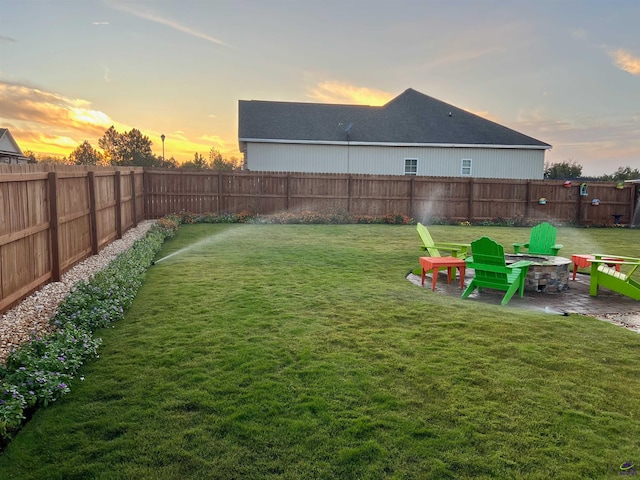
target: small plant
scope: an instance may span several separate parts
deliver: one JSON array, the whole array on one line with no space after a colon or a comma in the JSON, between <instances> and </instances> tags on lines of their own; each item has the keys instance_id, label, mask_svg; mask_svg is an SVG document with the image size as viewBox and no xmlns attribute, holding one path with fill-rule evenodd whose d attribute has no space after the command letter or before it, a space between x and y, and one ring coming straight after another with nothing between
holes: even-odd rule
<instances>
[{"instance_id":1,"label":"small plant","mask_svg":"<svg viewBox=\"0 0 640 480\"><path fill-rule=\"evenodd\" d=\"M20 426L25 419L24 412L27 406L26 400L24 396L16 385L4 381L0 381L0 438L9 438Z\"/></svg>"}]
</instances>

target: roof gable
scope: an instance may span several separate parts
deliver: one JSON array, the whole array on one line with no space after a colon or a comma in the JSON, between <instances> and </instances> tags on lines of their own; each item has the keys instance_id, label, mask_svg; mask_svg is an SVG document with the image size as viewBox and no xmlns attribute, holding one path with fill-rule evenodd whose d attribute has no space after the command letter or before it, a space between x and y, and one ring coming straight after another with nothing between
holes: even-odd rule
<instances>
[{"instance_id":1,"label":"roof gable","mask_svg":"<svg viewBox=\"0 0 640 480\"><path fill-rule=\"evenodd\" d=\"M22 151L7 128L0 128L0 153L9 154L16 156L24 157L24 155Z\"/></svg>"},{"instance_id":2,"label":"roof gable","mask_svg":"<svg viewBox=\"0 0 640 480\"><path fill-rule=\"evenodd\" d=\"M239 140L292 141L342 143L346 141L368 143L460 145L523 146L533 148L550 148L550 145L409 88L381 107L350 105L257 101L239 101ZM352 123L348 140L345 126Z\"/></svg>"}]
</instances>

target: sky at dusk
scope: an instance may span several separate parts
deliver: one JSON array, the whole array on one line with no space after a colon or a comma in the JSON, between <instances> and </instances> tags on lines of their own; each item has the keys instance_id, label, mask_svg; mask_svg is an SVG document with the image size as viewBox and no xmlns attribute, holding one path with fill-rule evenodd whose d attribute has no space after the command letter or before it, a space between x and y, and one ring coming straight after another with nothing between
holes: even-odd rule
<instances>
[{"instance_id":1,"label":"sky at dusk","mask_svg":"<svg viewBox=\"0 0 640 480\"><path fill-rule=\"evenodd\" d=\"M238 100L260 100L381 105L409 88L467 110L554 146L546 155L546 163L574 162L583 166L583 175L607 175L624 166L640 169L640 2L636 0L441 0L172 0L137 1L115 0L0 0L0 127L8 128L22 149L41 154L67 155L86 139L97 149L99 139L112 124L122 133L136 127L151 139L155 154L162 154L161 134L165 134L165 156L181 162L192 160L196 151L206 157L213 146L226 157L238 156L237 120Z\"/></svg>"}]
</instances>

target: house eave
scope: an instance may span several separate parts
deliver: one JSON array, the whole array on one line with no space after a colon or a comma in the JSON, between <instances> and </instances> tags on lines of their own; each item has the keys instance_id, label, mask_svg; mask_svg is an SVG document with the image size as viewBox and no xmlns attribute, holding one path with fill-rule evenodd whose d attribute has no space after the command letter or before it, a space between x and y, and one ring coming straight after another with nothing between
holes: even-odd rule
<instances>
[{"instance_id":1,"label":"house eave","mask_svg":"<svg viewBox=\"0 0 640 480\"><path fill-rule=\"evenodd\" d=\"M544 150L551 149L552 145L510 145L488 144L468 144L446 143L404 143L386 142L332 141L310 140L282 139L239 138L239 142L250 143L265 143L288 144L325 145L354 146L375 146L398 147L428 147L451 148L475 148L498 149L521 149Z\"/></svg>"}]
</instances>

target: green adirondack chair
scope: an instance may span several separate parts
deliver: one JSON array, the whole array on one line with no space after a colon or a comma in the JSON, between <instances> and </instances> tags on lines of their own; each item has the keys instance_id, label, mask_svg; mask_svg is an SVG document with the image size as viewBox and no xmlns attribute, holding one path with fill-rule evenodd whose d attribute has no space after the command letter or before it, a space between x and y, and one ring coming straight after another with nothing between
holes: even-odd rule
<instances>
[{"instance_id":1,"label":"green adirondack chair","mask_svg":"<svg viewBox=\"0 0 640 480\"><path fill-rule=\"evenodd\" d=\"M427 228L423 224L419 223L417 225L417 231L423 243L422 249L428 252L429 256L436 257L441 257L440 250L450 253L446 256L451 256L457 258L464 258L468 256L468 249L470 248L470 244L458 243L452 243L434 242Z\"/></svg>"},{"instance_id":2,"label":"green adirondack chair","mask_svg":"<svg viewBox=\"0 0 640 480\"><path fill-rule=\"evenodd\" d=\"M506 266L503 246L486 236L472 242L471 247L474 254L466 259L467 267L475 270L475 276L463 293L461 298L466 298L477 288L480 293L483 288L502 290L506 292L500 304L505 306L518 290L521 298L524 294L524 283L531 261L521 261Z\"/></svg>"},{"instance_id":3,"label":"green adirondack chair","mask_svg":"<svg viewBox=\"0 0 640 480\"><path fill-rule=\"evenodd\" d=\"M594 259L590 260L591 264L590 285L590 296L597 296L599 287L603 287L621 294L636 300L640 300L640 283L630 277L637 270L640 265L640 258L626 257L617 255L613 256L612 255L594 254ZM620 265L620 271L616 271L615 265ZM616 259L612 261L612 256Z\"/></svg>"},{"instance_id":4,"label":"green adirondack chair","mask_svg":"<svg viewBox=\"0 0 640 480\"><path fill-rule=\"evenodd\" d=\"M556 244L556 238L557 230L554 226L547 222L542 222L531 229L529 242L525 243L513 243L514 253L519 254L521 248L526 248L529 254L534 254L551 255L556 256L558 252L563 246L562 244Z\"/></svg>"}]
</instances>

